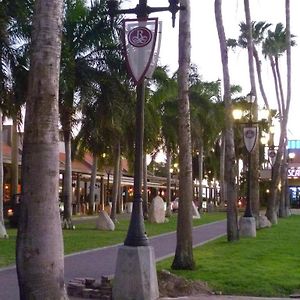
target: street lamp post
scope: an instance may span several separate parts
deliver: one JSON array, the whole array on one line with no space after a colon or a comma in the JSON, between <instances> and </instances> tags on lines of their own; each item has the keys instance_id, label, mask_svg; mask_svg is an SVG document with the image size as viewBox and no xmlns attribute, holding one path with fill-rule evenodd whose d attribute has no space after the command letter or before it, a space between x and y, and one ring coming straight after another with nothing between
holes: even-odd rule
<instances>
[{"instance_id":1,"label":"street lamp post","mask_svg":"<svg viewBox=\"0 0 300 300\"><path fill-rule=\"evenodd\" d=\"M251 167L252 159L252 152L255 147L257 141L258 131L258 122L253 122L252 115L252 106L255 100L255 96L250 93L247 97L248 102L250 103L249 116L248 122L243 123L241 122L239 123L243 125L243 137L245 146L247 150L247 163L248 167L247 172L247 183L246 206L245 211L243 216L240 220L240 232L241 236L256 236L256 222L254 217L253 217L251 205L251 197L252 193L251 189L252 171ZM233 112L233 118L236 120L240 120L243 115L242 111L237 110Z\"/></svg>"},{"instance_id":2,"label":"street lamp post","mask_svg":"<svg viewBox=\"0 0 300 300\"><path fill-rule=\"evenodd\" d=\"M138 19L128 19L124 20L124 38L126 50L125 55L133 80L136 85L137 98L136 115L135 152L134 179L134 194L133 207L128 232L123 247L119 248L113 290L113 298L118 300L127 299L157 299L159 295L153 248L149 246L149 242L145 232L142 204L142 180L143 158L144 123L145 79L154 67L158 51L156 47L156 38L158 34L158 19L154 18L148 19L148 15L153 12L170 11L172 14L172 23L174 28L176 12L184 8L179 5L179 0L169 0L169 7L151 7L147 5L147 0L139 0L139 4L135 8L129 9L119 9L117 0L107 0L108 8L108 14L112 17L118 14L135 14ZM156 57L154 51L157 50Z\"/></svg>"},{"instance_id":3,"label":"street lamp post","mask_svg":"<svg viewBox=\"0 0 300 300\"><path fill-rule=\"evenodd\" d=\"M142 205L142 177L143 155L144 124L144 108L145 90L144 81L146 72L143 72L139 79L133 78L136 84L137 97L136 118L135 150L134 181L134 195L133 208L128 232L125 240L124 245L129 246L145 246L149 245L148 239L145 233ZM170 11L172 14L172 23L174 28L176 12L184 8L178 5L178 0L169 0L169 7L151 7L147 5L147 0L139 0L139 4L137 4L135 8L127 9L118 9L118 0L108 0L108 14L112 17L118 14L134 14L137 16L137 20L147 20L149 14L155 12ZM136 37L141 34L143 33L137 33ZM132 43L130 39L128 43ZM137 64L140 62L134 62Z\"/></svg>"}]
</instances>

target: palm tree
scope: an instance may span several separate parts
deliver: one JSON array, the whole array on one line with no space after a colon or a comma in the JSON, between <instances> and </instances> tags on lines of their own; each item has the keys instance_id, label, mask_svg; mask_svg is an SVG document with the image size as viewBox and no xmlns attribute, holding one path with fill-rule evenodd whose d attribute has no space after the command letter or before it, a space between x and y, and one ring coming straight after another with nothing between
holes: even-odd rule
<instances>
[{"instance_id":1,"label":"palm tree","mask_svg":"<svg viewBox=\"0 0 300 300\"><path fill-rule=\"evenodd\" d=\"M178 150L178 114L177 95L178 85L174 76L170 78L167 72L167 67L157 67L154 73L152 83L155 87L155 91L151 96L149 103L153 103L154 111L153 116L156 115L155 121L156 125L159 125L159 128L155 127L151 144L150 144L154 152L161 147L166 153L166 174L167 178L166 199L168 209L167 214L170 214L171 190L171 167L172 161ZM146 112L146 123L149 115ZM147 137L147 129L145 135ZM160 132L157 131L158 128Z\"/></svg>"},{"instance_id":2,"label":"palm tree","mask_svg":"<svg viewBox=\"0 0 300 300\"><path fill-rule=\"evenodd\" d=\"M58 194L59 188L58 184L59 172L58 145L59 141L58 122L58 91L63 5L63 1L56 0L50 1L36 0L35 5L35 11L33 21L31 56L31 63L25 124L23 155L22 160L22 197L17 238L17 270L21 299L67 299L66 291L64 285L64 276L63 245L58 203Z\"/></svg>"},{"instance_id":3,"label":"palm tree","mask_svg":"<svg viewBox=\"0 0 300 300\"><path fill-rule=\"evenodd\" d=\"M288 117L291 99L291 86L292 80L291 76L292 74L291 70L292 66L291 61L291 47L293 42L292 42L291 38L292 36L290 30L290 0L286 0L285 3L286 26L287 35L286 40L286 44L287 66L287 87L286 104L286 108L284 118L286 123L285 124L284 129L287 130L286 126L287 126ZM280 216L288 216L289 214L288 210L289 210L288 188L287 179L287 164L285 164L284 173L285 178L286 178L284 186L282 196L283 194L283 200L280 202L282 203L280 211ZM287 140L287 133L285 133L286 139ZM287 146L287 141L286 143Z\"/></svg>"},{"instance_id":4,"label":"palm tree","mask_svg":"<svg viewBox=\"0 0 300 300\"><path fill-rule=\"evenodd\" d=\"M0 238L8 238L8 235L6 231L4 223L3 208L3 153L4 152L0 151L0 193L1 197L0 202ZM2 111L0 108L0 144L1 150L3 147L3 140L2 121Z\"/></svg>"},{"instance_id":5,"label":"palm tree","mask_svg":"<svg viewBox=\"0 0 300 300\"><path fill-rule=\"evenodd\" d=\"M180 5L184 6L186 9L180 12L179 27L179 51L178 90L179 95L178 104L178 121L179 127L178 131L179 143L179 164L180 168L179 177L179 205L177 227L177 242L175 256L172 265L172 269L192 269L196 266L193 258L192 239L192 208L193 192L192 169L191 135L190 108L188 91L189 85L190 53L190 0L181 0Z\"/></svg>"},{"instance_id":6,"label":"palm tree","mask_svg":"<svg viewBox=\"0 0 300 300\"><path fill-rule=\"evenodd\" d=\"M236 200L237 194L235 181L237 168L236 163L234 145L233 123L232 116L232 106L230 86L230 79L228 65L228 52L226 44L226 38L223 24L222 13L222 0L215 0L215 15L217 28L219 37L221 58L222 62L223 70L224 94L225 114L225 175L224 177L226 186L227 210L227 237L228 241L235 241L239 239Z\"/></svg>"},{"instance_id":7,"label":"palm tree","mask_svg":"<svg viewBox=\"0 0 300 300\"><path fill-rule=\"evenodd\" d=\"M112 36L112 31L105 15L105 5L104 1L93 1L91 8L82 0L68 0L66 3L66 13L62 41L62 63L60 81L60 119L64 136L65 150L65 168L63 186L64 212L64 223L66 227L72 228L72 212L71 197L72 193L71 178L71 151L72 127L74 120L74 114L76 110L76 104L78 104L78 93L80 89L93 85L94 78L99 70L104 71L107 65L104 58L107 57L108 51L114 44Z\"/></svg>"},{"instance_id":8,"label":"palm tree","mask_svg":"<svg viewBox=\"0 0 300 300\"><path fill-rule=\"evenodd\" d=\"M0 77L1 123L2 125L2 116L13 116L15 121L20 114L20 103L18 103L21 89L23 93L23 98L22 103L24 103L24 96L26 93L26 89L22 83L20 74L25 73L20 71L26 63L22 64L20 60L26 58L24 49L27 49L23 45L27 37L25 28L28 26L29 12L30 4L26 1L19 3L15 1L4 1L0 3L0 16L1 20L0 29ZM0 196L0 237L5 237L7 236L3 220L3 194L1 191ZM1 158L0 175L0 180L3 184L3 166ZM15 183L13 191L17 192ZM2 158L2 146L0 149L1 154L0 155ZM11 178L17 178L17 174ZM16 168L18 167L17 161L16 164L15 162ZM17 149L15 146L13 150Z\"/></svg>"},{"instance_id":9,"label":"palm tree","mask_svg":"<svg viewBox=\"0 0 300 300\"><path fill-rule=\"evenodd\" d=\"M123 82L117 73L112 73L104 72L96 78L98 79L93 88L81 90L82 104L82 124L81 129L75 140L80 140L81 148L91 152L94 158L98 157L109 150L111 151L112 162L114 163L114 174L112 206L111 217L114 222L116 221L116 206L120 188L119 175L120 169L121 149L124 153L126 149L127 138L124 131L129 127L128 123L131 119L132 93L128 87L127 82ZM93 206L94 193L90 189L90 207ZM91 186L94 184L91 181Z\"/></svg>"},{"instance_id":10,"label":"palm tree","mask_svg":"<svg viewBox=\"0 0 300 300\"><path fill-rule=\"evenodd\" d=\"M252 21L251 23L251 27L253 46L253 56L255 61L256 69L257 76L260 90L266 108L269 109L269 104L267 96L264 88L262 75L261 68L261 60L259 56L259 53L257 49L263 42L265 38L266 31L271 25L270 23L262 22L263 21L258 22ZM228 39L227 43L229 47L234 47L238 46L246 50L248 42L247 40L248 32L248 25L244 22L239 23L241 33L238 40L232 39Z\"/></svg>"},{"instance_id":11,"label":"palm tree","mask_svg":"<svg viewBox=\"0 0 300 300\"><path fill-rule=\"evenodd\" d=\"M193 150L197 153L198 159L199 181L200 185L199 198L199 204L202 204L202 188L203 162L204 152L206 156L215 146L224 127L223 120L224 120L223 105L217 98L218 92L219 82L205 82L197 81L190 87L191 110L192 132ZM217 99L217 102L212 101Z\"/></svg>"},{"instance_id":12,"label":"palm tree","mask_svg":"<svg viewBox=\"0 0 300 300\"><path fill-rule=\"evenodd\" d=\"M292 40L293 36L290 32L289 28L284 29L283 25L280 23L276 25L274 32L270 30L268 32L268 36L263 45L263 53L269 58L272 68L277 99L278 109L280 121L280 128L281 130L278 149L275 162L273 166L273 175L271 189L271 196L267 208L266 215L273 224L277 224L277 212L280 206L280 216L287 216L286 202L285 198L286 194L285 192L286 162L287 158L285 149L287 140L287 126L290 103L291 98L290 97L291 80L290 49L296 43ZM287 84L287 95L285 101L283 91L282 82L279 64L279 59L286 50L287 52L287 67L288 71ZM282 198L278 190L280 179L283 187ZM289 3L286 1L286 13L288 16L289 7ZM289 24L289 18L287 15L287 27Z\"/></svg>"}]
</instances>

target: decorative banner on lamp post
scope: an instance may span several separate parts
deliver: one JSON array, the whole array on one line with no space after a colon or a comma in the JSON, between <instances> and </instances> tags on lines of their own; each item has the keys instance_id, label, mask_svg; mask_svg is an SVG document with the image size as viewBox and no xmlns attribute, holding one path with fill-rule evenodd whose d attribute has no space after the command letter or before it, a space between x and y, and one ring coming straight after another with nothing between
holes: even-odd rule
<instances>
[{"instance_id":1,"label":"decorative banner on lamp post","mask_svg":"<svg viewBox=\"0 0 300 300\"><path fill-rule=\"evenodd\" d=\"M147 19L125 19L123 22L124 30L124 34L125 56L128 67L134 81L137 85L145 77L150 66L152 61L156 43L157 38L158 26L158 18L151 18Z\"/></svg>"},{"instance_id":2,"label":"decorative banner on lamp post","mask_svg":"<svg viewBox=\"0 0 300 300\"><path fill-rule=\"evenodd\" d=\"M268 155L271 166L273 166L275 162L276 158L276 150L274 149L268 149Z\"/></svg>"},{"instance_id":3,"label":"decorative banner on lamp post","mask_svg":"<svg viewBox=\"0 0 300 300\"><path fill-rule=\"evenodd\" d=\"M148 69L145 75L145 77L149 79L152 78L153 73L157 65L158 60L159 56L160 49L161 43L162 25L162 21L159 21L158 24L157 38L156 39L155 46L152 59Z\"/></svg>"},{"instance_id":4,"label":"decorative banner on lamp post","mask_svg":"<svg viewBox=\"0 0 300 300\"><path fill-rule=\"evenodd\" d=\"M258 129L257 126L249 126L243 128L244 138L244 143L246 148L249 153L251 153L255 146L257 138L258 133Z\"/></svg>"}]
</instances>

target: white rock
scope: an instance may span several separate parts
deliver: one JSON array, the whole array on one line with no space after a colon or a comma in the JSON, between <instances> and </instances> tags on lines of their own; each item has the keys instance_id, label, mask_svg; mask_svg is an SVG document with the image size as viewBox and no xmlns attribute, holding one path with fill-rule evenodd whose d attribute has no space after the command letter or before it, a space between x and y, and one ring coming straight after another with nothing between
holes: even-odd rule
<instances>
[{"instance_id":1,"label":"white rock","mask_svg":"<svg viewBox=\"0 0 300 300\"><path fill-rule=\"evenodd\" d=\"M159 196L155 196L157 197L154 197L151 203L149 211L149 222L152 223L164 223L165 221L165 207L163 199Z\"/></svg>"},{"instance_id":2,"label":"white rock","mask_svg":"<svg viewBox=\"0 0 300 300\"><path fill-rule=\"evenodd\" d=\"M100 211L99 215L96 221L96 228L100 230L109 231L114 231L115 229L115 225L105 210L101 210L103 211Z\"/></svg>"}]
</instances>

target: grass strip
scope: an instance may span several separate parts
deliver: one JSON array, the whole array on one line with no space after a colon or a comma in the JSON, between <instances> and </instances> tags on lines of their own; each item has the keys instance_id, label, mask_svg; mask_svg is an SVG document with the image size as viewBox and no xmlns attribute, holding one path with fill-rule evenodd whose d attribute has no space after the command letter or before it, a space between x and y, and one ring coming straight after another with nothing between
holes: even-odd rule
<instances>
[{"instance_id":1,"label":"grass strip","mask_svg":"<svg viewBox=\"0 0 300 300\"><path fill-rule=\"evenodd\" d=\"M239 295L273 297L278 297L287 296L300 289L300 253L299 249L300 233L300 215L294 215L288 218L280 219L278 224L267 229L257 230L257 238L241 238L236 242L229 243L225 236L202 246L194 250L194 258L196 262L196 269L192 271L180 271L170 270L170 268L173 258L166 259L157 264L157 270L167 269L176 274L191 280L201 280L207 282L212 289L230 295Z\"/></svg>"}]
</instances>

